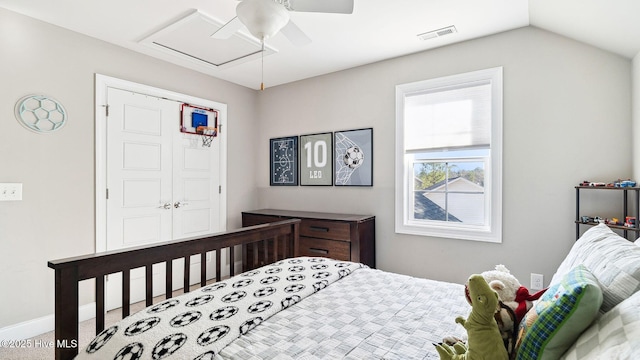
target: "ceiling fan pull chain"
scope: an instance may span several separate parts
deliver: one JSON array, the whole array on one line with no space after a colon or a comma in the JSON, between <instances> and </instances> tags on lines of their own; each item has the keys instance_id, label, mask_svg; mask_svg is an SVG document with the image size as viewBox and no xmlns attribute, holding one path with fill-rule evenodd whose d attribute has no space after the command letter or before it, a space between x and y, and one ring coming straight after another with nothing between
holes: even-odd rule
<instances>
[{"instance_id":1,"label":"ceiling fan pull chain","mask_svg":"<svg viewBox=\"0 0 640 360\"><path fill-rule=\"evenodd\" d=\"M261 88L260 86L261 91L264 90L264 52L265 48L264 39L262 39L261 44L262 42L261 57Z\"/></svg>"}]
</instances>

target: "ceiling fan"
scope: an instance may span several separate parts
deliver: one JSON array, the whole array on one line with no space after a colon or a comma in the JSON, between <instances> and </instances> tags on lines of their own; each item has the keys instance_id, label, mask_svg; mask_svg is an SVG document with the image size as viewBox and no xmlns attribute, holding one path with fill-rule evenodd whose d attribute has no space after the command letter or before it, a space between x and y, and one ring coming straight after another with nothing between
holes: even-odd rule
<instances>
[{"instance_id":1,"label":"ceiling fan","mask_svg":"<svg viewBox=\"0 0 640 360\"><path fill-rule=\"evenodd\" d=\"M243 26L254 36L262 42L280 32L294 45L301 46L308 44L311 40L290 18L289 11L302 12L335 13L349 14L353 13L353 0L241 0L236 9L236 16L210 36L219 39L225 39L230 37Z\"/></svg>"}]
</instances>

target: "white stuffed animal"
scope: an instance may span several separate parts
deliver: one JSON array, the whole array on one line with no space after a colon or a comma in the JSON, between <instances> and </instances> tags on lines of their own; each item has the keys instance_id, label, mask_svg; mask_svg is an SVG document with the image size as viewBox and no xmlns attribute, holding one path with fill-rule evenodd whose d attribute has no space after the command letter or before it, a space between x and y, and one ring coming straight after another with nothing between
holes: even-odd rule
<instances>
[{"instance_id":1,"label":"white stuffed animal","mask_svg":"<svg viewBox=\"0 0 640 360\"><path fill-rule=\"evenodd\" d=\"M508 353L511 354L514 348L519 324L526 313L533 305L533 300L537 300L544 292L543 290L530 296L528 289L521 285L517 279L504 265L500 264L495 266L495 270L486 271L481 274L492 289L498 293L500 307L496 311L495 318L504 341Z\"/></svg>"},{"instance_id":2,"label":"white stuffed animal","mask_svg":"<svg viewBox=\"0 0 640 360\"><path fill-rule=\"evenodd\" d=\"M542 295L546 289L540 291L533 294L530 294L528 289L520 284L516 277L512 275L508 269L503 264L495 265L495 270L487 271L483 272L482 275L493 290L497 292L501 301L515 312L517 322L519 322L533 305L533 301L538 299Z\"/></svg>"},{"instance_id":3,"label":"white stuffed animal","mask_svg":"<svg viewBox=\"0 0 640 360\"><path fill-rule=\"evenodd\" d=\"M495 266L495 270L486 271L481 274L485 279L491 288L497 292L501 301L514 310L518 307L518 303L516 301L517 290L522 286L515 276L514 277L504 265L500 264Z\"/></svg>"}]
</instances>

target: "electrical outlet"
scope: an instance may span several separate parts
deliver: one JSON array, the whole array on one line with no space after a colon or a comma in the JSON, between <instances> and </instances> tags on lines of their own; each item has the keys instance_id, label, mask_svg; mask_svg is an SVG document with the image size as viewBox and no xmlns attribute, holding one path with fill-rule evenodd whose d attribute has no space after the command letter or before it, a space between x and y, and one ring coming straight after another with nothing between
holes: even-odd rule
<instances>
[{"instance_id":1,"label":"electrical outlet","mask_svg":"<svg viewBox=\"0 0 640 360\"><path fill-rule=\"evenodd\" d=\"M542 290L543 288L543 284L544 280L542 274L531 273L530 282L530 289L533 290Z\"/></svg>"},{"instance_id":2,"label":"electrical outlet","mask_svg":"<svg viewBox=\"0 0 640 360\"><path fill-rule=\"evenodd\" d=\"M22 183L0 183L0 201L18 201L22 200Z\"/></svg>"}]
</instances>

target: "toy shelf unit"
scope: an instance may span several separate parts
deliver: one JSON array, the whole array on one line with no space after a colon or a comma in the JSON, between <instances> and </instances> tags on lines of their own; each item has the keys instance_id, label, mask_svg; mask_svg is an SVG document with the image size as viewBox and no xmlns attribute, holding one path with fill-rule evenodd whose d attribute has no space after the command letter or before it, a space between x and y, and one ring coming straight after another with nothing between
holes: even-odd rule
<instances>
[{"instance_id":1,"label":"toy shelf unit","mask_svg":"<svg viewBox=\"0 0 640 360\"><path fill-rule=\"evenodd\" d=\"M580 226L594 226L599 224L599 221L592 219L584 222L582 218L586 214L581 214L580 205L580 197L581 191L608 191L614 193L618 193L622 195L622 216L619 224L606 223L610 228L620 230L624 233L624 237L632 241L636 239L640 234L640 208L640 187L620 187L598 186L575 186L576 192L576 240L580 237ZM629 196L633 197L634 201L632 213L629 213ZM626 218L631 217L630 224L627 224ZM633 239L629 239L630 234Z\"/></svg>"}]
</instances>

